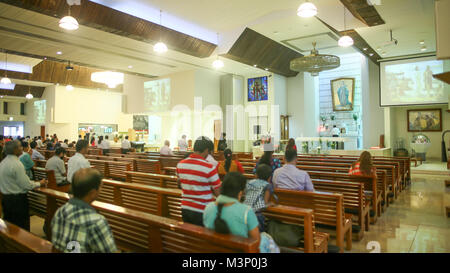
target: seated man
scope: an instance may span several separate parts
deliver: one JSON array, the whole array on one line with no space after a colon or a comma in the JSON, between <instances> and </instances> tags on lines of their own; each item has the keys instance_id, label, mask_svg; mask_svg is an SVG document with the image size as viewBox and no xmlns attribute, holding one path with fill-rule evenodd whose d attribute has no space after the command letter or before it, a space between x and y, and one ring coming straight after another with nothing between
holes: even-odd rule
<instances>
[{"instance_id":1,"label":"seated man","mask_svg":"<svg viewBox=\"0 0 450 273\"><path fill-rule=\"evenodd\" d=\"M46 170L53 170L54 172L57 185L63 185L68 183L65 176L66 176L66 170L65 165L63 159L65 155L65 149L61 147L56 149L54 156L49 159L46 164L45 167Z\"/></svg>"},{"instance_id":2,"label":"seated man","mask_svg":"<svg viewBox=\"0 0 450 273\"><path fill-rule=\"evenodd\" d=\"M68 143L68 139L65 139L63 143L61 143L61 147L65 149L69 148Z\"/></svg>"},{"instance_id":3,"label":"seated man","mask_svg":"<svg viewBox=\"0 0 450 273\"><path fill-rule=\"evenodd\" d=\"M101 146L103 155L108 155L110 150L110 144L109 137L107 134L104 139L103 141L102 139Z\"/></svg>"},{"instance_id":4,"label":"seated man","mask_svg":"<svg viewBox=\"0 0 450 273\"><path fill-rule=\"evenodd\" d=\"M34 160L45 160L45 158L40 152L36 150L37 146L37 142L33 142L35 141L31 142L30 146L32 150L32 152L31 159Z\"/></svg>"},{"instance_id":5,"label":"seated man","mask_svg":"<svg viewBox=\"0 0 450 273\"><path fill-rule=\"evenodd\" d=\"M57 210L51 223L52 231L52 242L55 248L64 252L72 252L75 247L74 243L79 245L79 252L84 253L106 253L117 252L117 250L111 230L105 217L96 212L96 210L89 205L98 197L102 179L101 175L97 170L89 168L79 169L74 175L72 185L73 197L68 202Z\"/></svg>"},{"instance_id":6,"label":"seated man","mask_svg":"<svg viewBox=\"0 0 450 273\"><path fill-rule=\"evenodd\" d=\"M171 149L170 148L170 144L169 140L165 140L163 148L162 146L160 150L160 155L173 155L173 153Z\"/></svg>"},{"instance_id":7,"label":"seated man","mask_svg":"<svg viewBox=\"0 0 450 273\"><path fill-rule=\"evenodd\" d=\"M76 145L76 153L69 159L68 164L67 182L72 182L72 177L76 171L77 171L82 168L90 168L90 164L88 160L83 156L88 153L88 148L89 142L86 140L79 140Z\"/></svg>"},{"instance_id":8,"label":"seated man","mask_svg":"<svg viewBox=\"0 0 450 273\"><path fill-rule=\"evenodd\" d=\"M305 191L314 191L314 188L310 178L307 172L300 170L296 167L297 159L297 152L293 149L287 149L285 153L285 161L286 163L283 167L276 169L273 175L273 184L275 188L276 188Z\"/></svg>"}]
</instances>

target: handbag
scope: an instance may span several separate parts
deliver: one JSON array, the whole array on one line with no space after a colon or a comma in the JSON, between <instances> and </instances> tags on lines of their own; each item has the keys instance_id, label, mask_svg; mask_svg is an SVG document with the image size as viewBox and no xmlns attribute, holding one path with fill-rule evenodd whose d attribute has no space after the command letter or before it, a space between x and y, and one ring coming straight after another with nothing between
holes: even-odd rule
<instances>
[{"instance_id":1,"label":"handbag","mask_svg":"<svg viewBox=\"0 0 450 273\"><path fill-rule=\"evenodd\" d=\"M276 220L270 220L267 228L267 232L271 235L277 245L285 247L296 247L300 246L300 242L304 236L304 231L303 227L295 225L287 224L281 222Z\"/></svg>"}]
</instances>

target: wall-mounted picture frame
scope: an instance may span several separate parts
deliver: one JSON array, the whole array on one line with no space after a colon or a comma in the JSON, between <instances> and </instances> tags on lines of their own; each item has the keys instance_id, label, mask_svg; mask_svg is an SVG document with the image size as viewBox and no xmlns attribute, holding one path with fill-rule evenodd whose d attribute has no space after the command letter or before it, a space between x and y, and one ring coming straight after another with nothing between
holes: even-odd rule
<instances>
[{"instance_id":1,"label":"wall-mounted picture frame","mask_svg":"<svg viewBox=\"0 0 450 273\"><path fill-rule=\"evenodd\" d=\"M268 100L268 78L269 77L265 76L263 77L253 78L249 78L248 81L248 100L249 102L258 101L264 101Z\"/></svg>"},{"instance_id":2,"label":"wall-mounted picture frame","mask_svg":"<svg viewBox=\"0 0 450 273\"><path fill-rule=\"evenodd\" d=\"M355 78L339 78L330 81L331 87L331 91L333 111L353 111L354 104Z\"/></svg>"},{"instance_id":3,"label":"wall-mounted picture frame","mask_svg":"<svg viewBox=\"0 0 450 273\"><path fill-rule=\"evenodd\" d=\"M442 131L442 108L436 108L434 109L421 109L407 110L407 124L408 132L438 132Z\"/></svg>"}]
</instances>

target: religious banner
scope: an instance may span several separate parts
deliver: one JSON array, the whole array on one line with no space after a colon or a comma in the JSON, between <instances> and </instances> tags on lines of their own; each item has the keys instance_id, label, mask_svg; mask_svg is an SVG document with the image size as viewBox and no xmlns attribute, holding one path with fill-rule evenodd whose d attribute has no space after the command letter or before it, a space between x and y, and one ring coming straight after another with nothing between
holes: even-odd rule
<instances>
[{"instance_id":1,"label":"religious banner","mask_svg":"<svg viewBox=\"0 0 450 273\"><path fill-rule=\"evenodd\" d=\"M331 81L331 93L332 99L333 111L352 111L353 109L354 102L355 78L339 78Z\"/></svg>"},{"instance_id":2,"label":"religious banner","mask_svg":"<svg viewBox=\"0 0 450 273\"><path fill-rule=\"evenodd\" d=\"M248 79L248 101L261 101L268 100L268 80L267 76L263 76L265 77L253 78Z\"/></svg>"}]
</instances>

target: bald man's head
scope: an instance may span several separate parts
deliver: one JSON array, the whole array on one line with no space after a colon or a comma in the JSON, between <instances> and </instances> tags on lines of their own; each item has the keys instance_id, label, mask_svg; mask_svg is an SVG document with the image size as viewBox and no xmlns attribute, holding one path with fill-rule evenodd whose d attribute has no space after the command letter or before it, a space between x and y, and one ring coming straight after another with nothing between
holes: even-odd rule
<instances>
[{"instance_id":1,"label":"bald man's head","mask_svg":"<svg viewBox=\"0 0 450 273\"><path fill-rule=\"evenodd\" d=\"M92 190L98 191L100 187L102 179L102 175L98 170L90 168L84 168L79 170L73 175L72 184L72 192L74 196L79 199L85 199L88 195L92 194ZM90 202L96 198L91 198ZM96 197L96 193L94 196Z\"/></svg>"}]
</instances>

